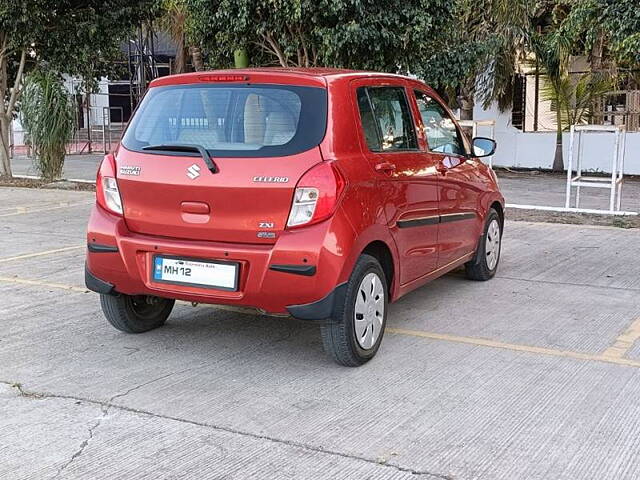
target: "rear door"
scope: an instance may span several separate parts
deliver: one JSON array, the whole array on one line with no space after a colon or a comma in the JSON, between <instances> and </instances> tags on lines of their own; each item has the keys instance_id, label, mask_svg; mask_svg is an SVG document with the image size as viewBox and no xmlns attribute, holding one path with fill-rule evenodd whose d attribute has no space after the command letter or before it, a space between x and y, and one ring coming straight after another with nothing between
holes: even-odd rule
<instances>
[{"instance_id":1,"label":"rear door","mask_svg":"<svg viewBox=\"0 0 640 480\"><path fill-rule=\"evenodd\" d=\"M318 147L326 128L326 89L291 85L251 84L193 84L151 88L123 137L122 146L117 153L118 182L123 202L125 220L130 230L139 233L187 239L248 243L273 243L286 224L296 183L303 173L322 159ZM215 164L217 171L211 172L198 147L203 147ZM185 152L188 146L197 147Z\"/></svg>"},{"instance_id":2,"label":"rear door","mask_svg":"<svg viewBox=\"0 0 640 480\"><path fill-rule=\"evenodd\" d=\"M364 151L378 179L380 191L385 201L385 211L389 227L400 253L400 283L405 284L430 272L436 268L437 258L438 199L436 170L429 157L421 147L415 125L410 100L404 82L385 79L372 80L368 79L355 82L355 89L365 140Z\"/></svg>"},{"instance_id":3,"label":"rear door","mask_svg":"<svg viewBox=\"0 0 640 480\"><path fill-rule=\"evenodd\" d=\"M474 160L467 155L467 147L462 133L451 114L434 96L426 92L417 90L415 93L430 154L433 158L439 172L439 198L440 220L438 239L439 246L438 267L443 267L474 251L478 240L482 223L478 210L478 204L483 186L477 174Z\"/></svg>"}]
</instances>

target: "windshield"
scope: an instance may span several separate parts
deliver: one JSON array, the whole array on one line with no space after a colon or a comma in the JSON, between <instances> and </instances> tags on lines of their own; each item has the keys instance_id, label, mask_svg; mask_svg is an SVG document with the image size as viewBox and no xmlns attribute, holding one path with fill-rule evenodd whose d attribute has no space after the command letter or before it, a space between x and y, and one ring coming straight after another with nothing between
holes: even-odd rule
<instances>
[{"instance_id":1,"label":"windshield","mask_svg":"<svg viewBox=\"0 0 640 480\"><path fill-rule=\"evenodd\" d=\"M145 96L128 127L122 141L123 146L129 150L143 151L144 147L159 145L201 145L212 155L224 157L257 157L290 155L302 152L318 145L324 137L326 127L327 107L326 90L321 88L281 85L181 85L151 88Z\"/></svg>"}]
</instances>

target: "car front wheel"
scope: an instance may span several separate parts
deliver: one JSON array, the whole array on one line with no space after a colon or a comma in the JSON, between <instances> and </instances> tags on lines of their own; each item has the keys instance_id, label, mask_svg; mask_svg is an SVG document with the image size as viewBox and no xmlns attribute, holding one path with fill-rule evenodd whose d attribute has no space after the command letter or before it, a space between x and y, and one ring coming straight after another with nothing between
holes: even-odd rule
<instances>
[{"instance_id":1,"label":"car front wheel","mask_svg":"<svg viewBox=\"0 0 640 480\"><path fill-rule=\"evenodd\" d=\"M159 327L163 325L171 312L175 302L174 300L161 298L152 296L138 295L133 296L120 294L116 296L101 294L100 299L103 312L110 324L119 330L128 333L142 333Z\"/></svg>"},{"instance_id":2,"label":"car front wheel","mask_svg":"<svg viewBox=\"0 0 640 480\"><path fill-rule=\"evenodd\" d=\"M388 296L388 289L385 275L377 259L369 255L364 254L359 257L347 285L344 301L335 306L332 318L321 326L323 344L326 352L339 364L352 367L359 366L370 360L376 353L379 347L383 336L386 323Z\"/></svg>"},{"instance_id":3,"label":"car front wheel","mask_svg":"<svg viewBox=\"0 0 640 480\"><path fill-rule=\"evenodd\" d=\"M482 237L480 239L477 252L474 259L465 264L466 275L469 279L483 281L491 279L495 274L497 270L501 252L502 227L502 223L496 210L492 208L489 212L486 219Z\"/></svg>"}]
</instances>

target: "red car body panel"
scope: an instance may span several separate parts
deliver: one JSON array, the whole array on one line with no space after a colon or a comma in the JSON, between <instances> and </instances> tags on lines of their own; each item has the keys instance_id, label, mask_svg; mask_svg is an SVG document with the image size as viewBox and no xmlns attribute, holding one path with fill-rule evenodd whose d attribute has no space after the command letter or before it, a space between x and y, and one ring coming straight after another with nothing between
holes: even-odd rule
<instances>
[{"instance_id":1,"label":"red car body panel","mask_svg":"<svg viewBox=\"0 0 640 480\"><path fill-rule=\"evenodd\" d=\"M139 176L116 175L125 214L118 216L95 204L89 219L87 265L88 275L108 285L117 293L152 295L195 302L254 307L272 314L292 313L291 306L310 305L323 300L348 280L359 254L373 246L389 255L391 301L473 258L488 210L494 205L502 212L504 203L492 171L476 158L429 152L413 90L421 90L441 102L436 93L421 82L400 76L326 69L251 69L229 71L201 72L158 78L151 83L151 88L175 85L251 79L251 84L314 86L327 89L327 128L321 144L302 153L276 158L214 158L220 172L211 175L200 156L133 152L120 145L114 155L116 167L139 167ZM410 152L370 152L362 131L355 91L360 86L382 86L387 85L405 87L417 133L418 149ZM298 178L319 163L330 161L346 182L334 213L327 219L314 225L285 228ZM238 289L231 291L154 282L151 273L154 254L240 263ZM274 265L314 267L313 275L298 275L269 268ZM285 183L255 183L254 177L285 176L290 180ZM199 166L203 174L193 183L184 174L193 163ZM267 229L273 236L255 236L262 221L274 226ZM435 222L418 228L399 227L430 218ZM393 170L378 169L391 162Z\"/></svg>"}]
</instances>

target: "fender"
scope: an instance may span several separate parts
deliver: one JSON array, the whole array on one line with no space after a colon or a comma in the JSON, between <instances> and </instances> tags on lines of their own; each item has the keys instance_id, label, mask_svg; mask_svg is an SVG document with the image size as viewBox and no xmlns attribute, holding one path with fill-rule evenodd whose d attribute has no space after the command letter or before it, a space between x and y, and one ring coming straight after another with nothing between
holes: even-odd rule
<instances>
[{"instance_id":1,"label":"fender","mask_svg":"<svg viewBox=\"0 0 640 480\"><path fill-rule=\"evenodd\" d=\"M504 198L499 191L495 190L490 190L481 194L480 203L481 211L483 222L490 208L493 203L498 202L501 206L504 214L505 202Z\"/></svg>"},{"instance_id":2,"label":"fender","mask_svg":"<svg viewBox=\"0 0 640 480\"><path fill-rule=\"evenodd\" d=\"M399 258L397 247L386 225L376 223L368 227L357 236L343 265L343 269L339 277L339 284L347 282L358 258L369 244L379 241L385 244L390 250L393 262L394 272L394 279L390 287L391 293L391 301L394 301L398 296L399 286L396 281L401 267L398 260Z\"/></svg>"}]
</instances>

